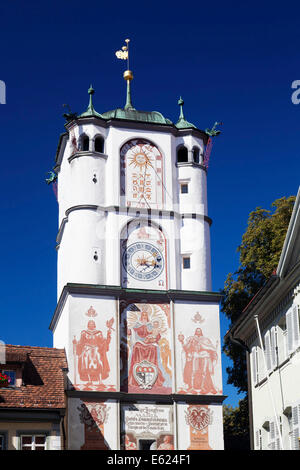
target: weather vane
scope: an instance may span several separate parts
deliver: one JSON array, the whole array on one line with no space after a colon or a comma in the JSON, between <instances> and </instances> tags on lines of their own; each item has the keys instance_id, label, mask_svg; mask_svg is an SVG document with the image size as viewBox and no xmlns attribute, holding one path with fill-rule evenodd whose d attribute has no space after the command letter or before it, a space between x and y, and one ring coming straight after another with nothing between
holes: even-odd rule
<instances>
[{"instance_id":1,"label":"weather vane","mask_svg":"<svg viewBox=\"0 0 300 470\"><path fill-rule=\"evenodd\" d=\"M130 39L125 39L126 46L123 46L121 50L116 51L116 53L115 54L118 59L127 60L127 68L129 71L129 45Z\"/></svg>"},{"instance_id":2,"label":"weather vane","mask_svg":"<svg viewBox=\"0 0 300 470\"><path fill-rule=\"evenodd\" d=\"M127 81L127 93L125 109L133 109L134 111L134 108L131 101L131 94L130 83L133 78L133 74L131 70L129 68L129 45L130 39L125 39L125 41L126 45L121 48L121 50L116 51L115 55L118 59L127 60L127 69L123 74L124 79Z\"/></svg>"}]
</instances>

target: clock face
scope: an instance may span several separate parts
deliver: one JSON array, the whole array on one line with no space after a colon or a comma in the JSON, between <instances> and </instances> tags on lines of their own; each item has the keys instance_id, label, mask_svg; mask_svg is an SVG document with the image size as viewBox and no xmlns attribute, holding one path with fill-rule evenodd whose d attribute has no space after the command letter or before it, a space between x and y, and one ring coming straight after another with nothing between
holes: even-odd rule
<instances>
[{"instance_id":1,"label":"clock face","mask_svg":"<svg viewBox=\"0 0 300 470\"><path fill-rule=\"evenodd\" d=\"M147 242L136 242L127 247L122 257L123 266L127 273L136 280L147 281L157 278L162 273L164 266L164 259L162 254L158 248Z\"/></svg>"}]
</instances>

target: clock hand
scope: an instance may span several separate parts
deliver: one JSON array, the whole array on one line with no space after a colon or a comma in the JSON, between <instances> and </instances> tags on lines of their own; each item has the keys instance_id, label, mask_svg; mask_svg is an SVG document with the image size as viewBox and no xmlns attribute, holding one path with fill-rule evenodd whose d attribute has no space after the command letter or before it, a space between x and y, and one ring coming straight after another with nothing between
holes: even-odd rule
<instances>
[{"instance_id":1,"label":"clock hand","mask_svg":"<svg viewBox=\"0 0 300 470\"><path fill-rule=\"evenodd\" d=\"M144 195L145 187L145 181L147 165L148 165L149 161L148 157L146 155L145 168L143 180L144 184L143 185L143 191L139 201L138 204L140 204L142 198L144 199L149 208L151 208L149 204Z\"/></svg>"}]
</instances>

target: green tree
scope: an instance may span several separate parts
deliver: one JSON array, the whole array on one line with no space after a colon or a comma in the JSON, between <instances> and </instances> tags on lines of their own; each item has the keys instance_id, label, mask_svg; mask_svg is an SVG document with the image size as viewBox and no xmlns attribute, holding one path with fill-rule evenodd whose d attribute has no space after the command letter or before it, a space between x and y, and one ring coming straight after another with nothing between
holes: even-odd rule
<instances>
[{"instance_id":1,"label":"green tree","mask_svg":"<svg viewBox=\"0 0 300 470\"><path fill-rule=\"evenodd\" d=\"M238 248L240 265L234 273L229 273L225 281L221 306L223 312L230 321L230 326L236 321L252 298L275 271L278 264L295 200L295 196L279 198L273 202L271 210L263 209L259 207L249 214L247 229L242 237L242 241ZM224 407L224 435L228 448L235 448L241 443L247 442L249 426L247 387L246 351L239 345L227 340L222 349L232 362L232 366L227 367L228 383L234 385L240 393L245 393L244 399L240 400L238 408Z\"/></svg>"},{"instance_id":2,"label":"green tree","mask_svg":"<svg viewBox=\"0 0 300 470\"><path fill-rule=\"evenodd\" d=\"M250 449L249 433L248 410L248 401L246 396L244 399L239 401L239 406L235 408L229 405L225 405L223 408L224 439L225 450L236 450L234 449L246 450Z\"/></svg>"},{"instance_id":3,"label":"green tree","mask_svg":"<svg viewBox=\"0 0 300 470\"><path fill-rule=\"evenodd\" d=\"M276 270L295 200L295 196L279 198L273 202L271 210L263 209L259 207L249 214L247 229L242 237L242 241L238 248L240 265L235 273L229 273L225 281L221 306L223 312L230 321L230 326L235 322L249 302L267 280ZM231 358L233 366L226 369L228 376L228 383L237 387L238 393L247 391L246 355L244 349L228 341L224 345L223 350L227 356Z\"/></svg>"}]
</instances>

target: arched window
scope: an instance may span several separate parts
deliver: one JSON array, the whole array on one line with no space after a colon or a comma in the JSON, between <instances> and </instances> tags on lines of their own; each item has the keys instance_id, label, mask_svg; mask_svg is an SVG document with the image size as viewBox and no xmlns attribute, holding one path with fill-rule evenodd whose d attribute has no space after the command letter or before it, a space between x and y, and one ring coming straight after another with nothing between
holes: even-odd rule
<instances>
[{"instance_id":1,"label":"arched window","mask_svg":"<svg viewBox=\"0 0 300 470\"><path fill-rule=\"evenodd\" d=\"M97 136L95 139L95 146L94 148L96 152L104 153L104 140L102 136Z\"/></svg>"},{"instance_id":2,"label":"arched window","mask_svg":"<svg viewBox=\"0 0 300 470\"><path fill-rule=\"evenodd\" d=\"M84 151L88 151L89 149L89 137L85 135L84 134L81 138L81 150Z\"/></svg>"},{"instance_id":3,"label":"arched window","mask_svg":"<svg viewBox=\"0 0 300 470\"><path fill-rule=\"evenodd\" d=\"M178 148L177 153L177 162L179 163L184 162L188 162L188 151L186 147L182 146Z\"/></svg>"},{"instance_id":4,"label":"arched window","mask_svg":"<svg viewBox=\"0 0 300 470\"><path fill-rule=\"evenodd\" d=\"M198 147L194 147L193 150L193 161L196 163L200 163L199 157L200 155L200 151Z\"/></svg>"}]
</instances>

